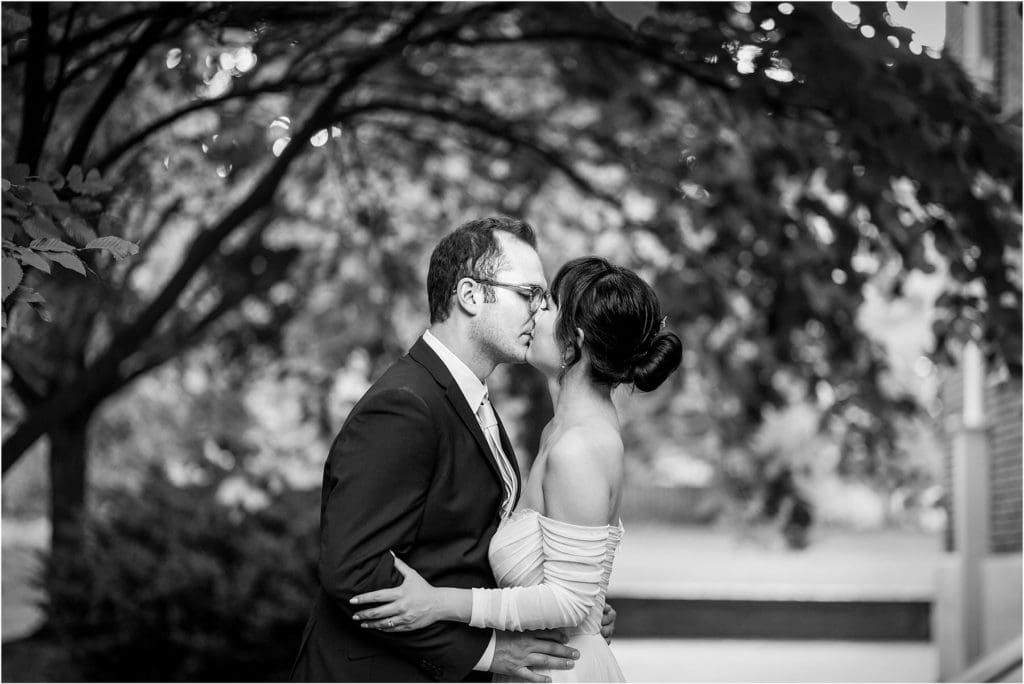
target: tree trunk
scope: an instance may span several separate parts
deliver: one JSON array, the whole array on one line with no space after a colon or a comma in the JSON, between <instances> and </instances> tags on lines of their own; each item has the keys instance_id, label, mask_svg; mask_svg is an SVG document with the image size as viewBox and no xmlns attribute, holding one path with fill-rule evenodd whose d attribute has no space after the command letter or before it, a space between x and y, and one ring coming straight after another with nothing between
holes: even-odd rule
<instances>
[{"instance_id":1,"label":"tree trunk","mask_svg":"<svg viewBox=\"0 0 1024 684\"><path fill-rule=\"evenodd\" d=\"M51 484L50 518L52 526L49 577L68 558L72 558L82 550L84 539L87 461L87 443L88 425L92 414L85 414L65 422L49 431L50 446L49 465Z\"/></svg>"}]
</instances>

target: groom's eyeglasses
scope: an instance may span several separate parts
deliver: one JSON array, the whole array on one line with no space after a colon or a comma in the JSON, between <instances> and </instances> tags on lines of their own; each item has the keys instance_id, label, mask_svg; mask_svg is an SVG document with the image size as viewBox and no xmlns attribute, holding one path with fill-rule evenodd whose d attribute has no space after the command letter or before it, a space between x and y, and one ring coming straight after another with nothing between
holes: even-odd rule
<instances>
[{"instance_id":1,"label":"groom's eyeglasses","mask_svg":"<svg viewBox=\"0 0 1024 684\"><path fill-rule=\"evenodd\" d=\"M548 309L548 291L544 288L538 285L516 284L504 283L488 279L476 278L470 278L478 283L511 290L519 294L528 300L531 315L542 309Z\"/></svg>"}]
</instances>

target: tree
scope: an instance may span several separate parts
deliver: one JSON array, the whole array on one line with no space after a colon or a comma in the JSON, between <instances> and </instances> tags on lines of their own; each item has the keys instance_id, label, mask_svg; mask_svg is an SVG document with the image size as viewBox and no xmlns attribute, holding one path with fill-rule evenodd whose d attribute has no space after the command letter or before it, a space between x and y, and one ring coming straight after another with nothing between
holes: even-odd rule
<instances>
[{"instance_id":1,"label":"tree","mask_svg":"<svg viewBox=\"0 0 1024 684\"><path fill-rule=\"evenodd\" d=\"M115 190L104 209L121 220L107 228L142 246L139 258L100 266L86 285L63 277L37 282L56 314L50 326L26 317L4 339L4 359L25 412L2 446L4 473L42 436L49 435L55 556L76 549L85 497L86 433L97 406L136 379L204 342L237 351L270 341L305 303L301 294L338 266L323 260L321 236L363 228L377 245L353 245L380 260L379 282L349 285L379 313L385 285L408 293L416 282L399 255L403 244L423 248L429 236L415 216L403 216L388 203L414 183L443 206L533 214L558 244L557 226L575 229L576 246L609 249L654 280L693 353L686 364L720 394L718 422L739 439L757 423L762 407L784 403L780 377L814 394L824 383L833 389L835 416L853 424L856 409L874 416L914 406L880 386L884 355L855 324L863 283L887 263L896 263L895 289L910 270L947 266L951 277L935 337L940 354L957 338L979 337L988 353L1020 373L1020 128L1004 123L953 62L908 49L908 31L889 25L883 5L861 5L863 32L845 24L825 5L687 3L659 6L634 26L591 4L11 4L4 9L26 19L4 42L6 107L3 113L4 165L22 164L38 179L96 169ZM305 230L314 237L303 249L284 235ZM384 200L369 204L361 191L373 187ZM885 436L884 417L869 433ZM379 341L374 356L393 352Z\"/></svg>"}]
</instances>

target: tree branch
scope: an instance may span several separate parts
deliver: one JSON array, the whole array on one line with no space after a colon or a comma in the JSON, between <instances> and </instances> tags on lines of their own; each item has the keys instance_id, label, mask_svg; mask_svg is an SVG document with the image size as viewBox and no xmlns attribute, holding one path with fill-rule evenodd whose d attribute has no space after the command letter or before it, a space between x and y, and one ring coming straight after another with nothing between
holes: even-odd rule
<instances>
[{"instance_id":1,"label":"tree branch","mask_svg":"<svg viewBox=\"0 0 1024 684\"><path fill-rule=\"evenodd\" d=\"M470 38L451 37L449 43L469 47L477 47L501 44L518 44L532 42L546 42L563 43L569 41L588 43L629 51L676 70L698 82L726 92L733 92L736 87L706 71L695 68L693 64L675 56L672 46L647 35L641 36L639 40L627 35L617 35L578 30L558 29L514 37L501 35Z\"/></svg>"},{"instance_id":2,"label":"tree branch","mask_svg":"<svg viewBox=\"0 0 1024 684\"><path fill-rule=\"evenodd\" d=\"M67 174L73 165L82 164L87 150L102 119L125 86L129 77L140 61L165 31L165 26L159 17L154 17L129 49L83 118L76 135L61 167L63 174Z\"/></svg>"},{"instance_id":3,"label":"tree branch","mask_svg":"<svg viewBox=\"0 0 1024 684\"><path fill-rule=\"evenodd\" d=\"M57 79L54 85L54 90L63 90L72 83L89 69L111 55L121 52L128 48L131 44L130 40L116 43L110 45L103 49L76 62L72 68Z\"/></svg>"},{"instance_id":4,"label":"tree branch","mask_svg":"<svg viewBox=\"0 0 1024 684\"><path fill-rule=\"evenodd\" d=\"M61 84L67 67L68 60L66 54L61 54L59 59L53 86L50 90L41 125L40 137L45 140L48 135L62 95L63 89ZM79 5L73 2L64 16L65 21L63 35L64 41L70 35Z\"/></svg>"},{"instance_id":5,"label":"tree branch","mask_svg":"<svg viewBox=\"0 0 1024 684\"><path fill-rule=\"evenodd\" d=\"M300 87L321 85L329 74L325 73L323 77L311 78L307 80L297 79L293 81L278 81L247 89L230 92L218 97L194 102L164 116L154 121L106 153L94 167L104 173L131 149L157 132L189 114L216 106L231 100L284 91L292 87Z\"/></svg>"},{"instance_id":6,"label":"tree branch","mask_svg":"<svg viewBox=\"0 0 1024 684\"><path fill-rule=\"evenodd\" d=\"M57 53L63 55L69 55L87 46L92 43L107 37L123 27L136 23L159 14L160 10L158 6L151 6L145 10L118 16L105 24L89 31L77 35L70 39L64 39L59 43L47 46L46 55ZM15 65L26 59L31 50L29 49L23 52L12 53L9 57L8 66Z\"/></svg>"},{"instance_id":7,"label":"tree branch","mask_svg":"<svg viewBox=\"0 0 1024 684\"><path fill-rule=\"evenodd\" d=\"M44 145L45 135L43 126L47 93L45 79L49 34L48 3L34 3L31 7L31 25L28 31L28 46L26 50L24 89L22 104L21 130L16 155L17 162L27 164L32 173L37 170Z\"/></svg>"},{"instance_id":8,"label":"tree branch","mask_svg":"<svg viewBox=\"0 0 1024 684\"><path fill-rule=\"evenodd\" d=\"M514 131L514 122L502 121L498 115L491 113L487 116L474 116L465 111L452 108L435 107L398 100L379 100L374 101L340 110L335 115L341 119L360 114L370 113L374 111L391 111L425 116L444 123L450 123L479 131L493 138L499 139L535 153L548 164L561 172L575 185L581 190L613 206L619 206L619 201L616 197L597 188L566 162L558 152L527 136Z\"/></svg>"},{"instance_id":9,"label":"tree branch","mask_svg":"<svg viewBox=\"0 0 1024 684\"><path fill-rule=\"evenodd\" d=\"M107 348L84 370L36 408L2 444L2 472L6 473L49 427L90 410L120 387L119 368L122 360L141 347L204 263L230 233L273 198L277 188L294 160L308 147L307 141L317 131L329 123L338 99L355 86L366 72L401 53L410 36L434 8L428 3L418 6L412 18L383 43L371 49L343 75L317 103L303 125L248 195L215 225L199 233L188 250L182 263L160 292L133 322L115 335Z\"/></svg>"}]
</instances>

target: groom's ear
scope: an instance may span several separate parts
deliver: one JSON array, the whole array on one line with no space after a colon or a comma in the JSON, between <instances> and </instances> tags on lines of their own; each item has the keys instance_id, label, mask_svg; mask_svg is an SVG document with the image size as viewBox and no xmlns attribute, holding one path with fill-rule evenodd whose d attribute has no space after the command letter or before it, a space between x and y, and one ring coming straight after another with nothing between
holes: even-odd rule
<instances>
[{"instance_id":1,"label":"groom's ear","mask_svg":"<svg viewBox=\"0 0 1024 684\"><path fill-rule=\"evenodd\" d=\"M455 290L455 295L459 306L470 316L474 316L479 313L482 302L482 297L480 292L478 292L473 280L469 278L463 278L457 284Z\"/></svg>"}]
</instances>

